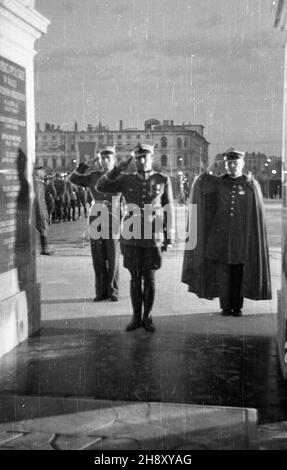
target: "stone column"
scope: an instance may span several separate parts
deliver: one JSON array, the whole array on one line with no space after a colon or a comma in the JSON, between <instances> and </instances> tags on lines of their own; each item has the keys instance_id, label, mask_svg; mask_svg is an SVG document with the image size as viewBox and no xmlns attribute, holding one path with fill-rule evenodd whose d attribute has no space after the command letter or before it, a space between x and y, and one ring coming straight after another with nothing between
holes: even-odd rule
<instances>
[{"instance_id":1,"label":"stone column","mask_svg":"<svg viewBox=\"0 0 287 470\"><path fill-rule=\"evenodd\" d=\"M274 26L281 29L285 35L281 38L284 40L284 83L283 106L283 121L282 144L282 266L282 273L281 277L282 283L281 289L278 293L278 333L277 337L278 341L278 347L281 366L283 377L287 379L287 293L287 38L286 34L287 28L287 0L277 0L276 6L274 12Z\"/></svg>"},{"instance_id":2,"label":"stone column","mask_svg":"<svg viewBox=\"0 0 287 470\"><path fill-rule=\"evenodd\" d=\"M49 21L34 9L34 0L1 0L0 5L0 170L0 357L2 356L39 329L41 317L39 287L36 282L35 253L35 239L33 173L33 166L35 158L34 75L34 43L47 29Z\"/></svg>"}]
</instances>

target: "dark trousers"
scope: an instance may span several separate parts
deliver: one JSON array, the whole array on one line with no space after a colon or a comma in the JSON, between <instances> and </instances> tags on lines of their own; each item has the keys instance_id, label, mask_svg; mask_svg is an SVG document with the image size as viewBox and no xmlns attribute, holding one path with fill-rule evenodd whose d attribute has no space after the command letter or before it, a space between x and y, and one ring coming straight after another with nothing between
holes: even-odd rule
<instances>
[{"instance_id":1,"label":"dark trousers","mask_svg":"<svg viewBox=\"0 0 287 470\"><path fill-rule=\"evenodd\" d=\"M65 202L63 208L63 220L66 221L66 220L70 221L71 219L71 203L69 202Z\"/></svg>"},{"instance_id":2,"label":"dark trousers","mask_svg":"<svg viewBox=\"0 0 287 470\"><path fill-rule=\"evenodd\" d=\"M40 234L40 238L41 250L42 253L48 251L48 246L47 235L45 234Z\"/></svg>"},{"instance_id":3,"label":"dark trousers","mask_svg":"<svg viewBox=\"0 0 287 470\"><path fill-rule=\"evenodd\" d=\"M74 222L75 220L76 203L76 201L75 200L71 200L71 202L68 214L68 220L71 220L71 217Z\"/></svg>"},{"instance_id":4,"label":"dark trousers","mask_svg":"<svg viewBox=\"0 0 287 470\"><path fill-rule=\"evenodd\" d=\"M91 251L95 276L95 284L96 296L101 297L111 297L112 295L118 297L119 291L119 243L117 239L100 239L98 240L90 239Z\"/></svg>"},{"instance_id":5,"label":"dark trousers","mask_svg":"<svg viewBox=\"0 0 287 470\"><path fill-rule=\"evenodd\" d=\"M59 221L60 222L62 220L63 216L63 206L64 206L62 198L57 197L55 200L55 220Z\"/></svg>"},{"instance_id":6,"label":"dark trousers","mask_svg":"<svg viewBox=\"0 0 287 470\"><path fill-rule=\"evenodd\" d=\"M221 284L220 305L221 309L236 309L240 310L243 305L243 297L240 296L241 290L242 279L243 271L243 264L221 264L220 269Z\"/></svg>"},{"instance_id":7,"label":"dark trousers","mask_svg":"<svg viewBox=\"0 0 287 470\"><path fill-rule=\"evenodd\" d=\"M81 214L81 206L82 206L84 210L84 214L87 219L87 211L86 206L87 202L85 198L80 197L77 202L78 211L78 215L80 218Z\"/></svg>"}]
</instances>

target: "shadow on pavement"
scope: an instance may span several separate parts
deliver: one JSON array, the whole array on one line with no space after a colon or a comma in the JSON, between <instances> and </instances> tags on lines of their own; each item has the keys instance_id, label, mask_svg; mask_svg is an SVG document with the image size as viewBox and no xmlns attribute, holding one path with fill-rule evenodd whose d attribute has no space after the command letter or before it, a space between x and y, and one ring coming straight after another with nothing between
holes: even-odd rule
<instances>
[{"instance_id":1,"label":"shadow on pavement","mask_svg":"<svg viewBox=\"0 0 287 470\"><path fill-rule=\"evenodd\" d=\"M177 403L254 408L258 410L258 423L277 421L287 418L287 401L286 397L287 385L282 379L278 364L275 338L269 333L258 335L242 332L238 335L230 334L223 327L223 323L216 332L209 325L210 331L188 328L178 328L178 317L160 317L156 319L157 331L152 335L140 329L132 333L127 333L118 325L127 323L128 317L110 317L103 320L107 323L102 327L99 319L57 320L44 322L39 336L31 338L6 357L6 369L2 366L0 386L0 394L5 395L15 395L82 398L87 397L104 400ZM108 327L112 322L113 328Z\"/></svg>"}]
</instances>

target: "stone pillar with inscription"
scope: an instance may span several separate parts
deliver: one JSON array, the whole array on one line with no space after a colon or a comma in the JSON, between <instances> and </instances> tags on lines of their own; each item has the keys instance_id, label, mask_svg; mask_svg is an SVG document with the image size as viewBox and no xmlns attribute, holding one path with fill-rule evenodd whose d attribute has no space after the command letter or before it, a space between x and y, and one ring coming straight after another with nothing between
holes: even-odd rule
<instances>
[{"instance_id":1,"label":"stone pillar with inscription","mask_svg":"<svg viewBox=\"0 0 287 470\"><path fill-rule=\"evenodd\" d=\"M34 75L34 43L47 29L49 21L34 9L34 0L0 0L0 167L0 357L1 357L40 328L40 291L36 281L35 252L35 228L34 211L33 168L35 157Z\"/></svg>"}]
</instances>

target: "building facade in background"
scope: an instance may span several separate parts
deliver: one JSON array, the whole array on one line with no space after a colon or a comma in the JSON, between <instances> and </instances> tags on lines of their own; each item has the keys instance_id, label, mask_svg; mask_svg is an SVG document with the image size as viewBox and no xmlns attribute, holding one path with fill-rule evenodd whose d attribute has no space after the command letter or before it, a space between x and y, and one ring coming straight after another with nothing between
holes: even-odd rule
<instances>
[{"instance_id":1,"label":"building facade in background","mask_svg":"<svg viewBox=\"0 0 287 470\"><path fill-rule=\"evenodd\" d=\"M88 125L86 130L79 131L75 121L74 129L67 131L48 123L42 130L38 122L36 132L36 153L37 161L43 164L50 173L71 171L84 154L93 154L103 145L116 145L117 153L120 158L126 157L134 146L140 142L147 143L154 146L155 150L154 162L158 170L163 171L173 178L184 175L187 179L192 179L208 166L208 143L204 136L204 127L200 125L183 124L175 125L173 121L166 121L161 122L155 119L147 119L144 124L144 129L125 129L121 120L118 130L110 130L100 123L95 127Z\"/></svg>"}]
</instances>

